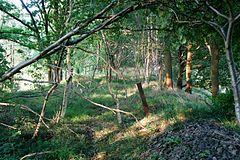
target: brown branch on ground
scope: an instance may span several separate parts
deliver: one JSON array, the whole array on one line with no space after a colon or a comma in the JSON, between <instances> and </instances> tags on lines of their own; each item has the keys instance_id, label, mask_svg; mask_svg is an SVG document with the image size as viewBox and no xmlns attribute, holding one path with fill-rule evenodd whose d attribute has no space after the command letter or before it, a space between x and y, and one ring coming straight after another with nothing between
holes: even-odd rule
<instances>
[{"instance_id":1,"label":"brown branch on ground","mask_svg":"<svg viewBox=\"0 0 240 160\"><path fill-rule=\"evenodd\" d=\"M26 110L40 117L40 115L36 112L34 111L30 108L24 105L16 104L4 103L0 103L0 106L9 106L20 107L20 109ZM45 120L52 121L49 119L44 117L44 119L47 119Z\"/></svg>"},{"instance_id":2,"label":"brown branch on ground","mask_svg":"<svg viewBox=\"0 0 240 160\"><path fill-rule=\"evenodd\" d=\"M34 153L26 155L19 160L21 160L25 159L29 157L40 155L44 154L48 154L52 152L51 151L48 151L44 152Z\"/></svg>"},{"instance_id":3,"label":"brown branch on ground","mask_svg":"<svg viewBox=\"0 0 240 160\"><path fill-rule=\"evenodd\" d=\"M130 112L122 111L124 110L115 109L105 106L101 104L99 104L90 100L87 98L82 96L81 93L77 92L78 91L73 90L73 92L82 98L95 105L109 110L113 112L115 115L116 113L114 112L120 112L125 114L130 115L134 118L141 128L146 129L139 121L137 117L133 114Z\"/></svg>"}]
</instances>

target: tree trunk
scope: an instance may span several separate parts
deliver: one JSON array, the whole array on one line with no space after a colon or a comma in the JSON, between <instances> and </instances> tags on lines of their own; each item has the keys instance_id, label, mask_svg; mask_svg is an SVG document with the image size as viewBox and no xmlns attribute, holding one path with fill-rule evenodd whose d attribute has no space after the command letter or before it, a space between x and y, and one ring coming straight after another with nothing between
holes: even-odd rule
<instances>
[{"instance_id":1,"label":"tree trunk","mask_svg":"<svg viewBox=\"0 0 240 160\"><path fill-rule=\"evenodd\" d=\"M72 77L72 68L70 60L71 57L70 52L70 48L67 48L67 63L69 75L68 80L67 78L64 92L63 101L61 114L61 118L64 118L67 110L68 96L68 92L69 94L68 90L71 89Z\"/></svg>"},{"instance_id":2,"label":"tree trunk","mask_svg":"<svg viewBox=\"0 0 240 160\"><path fill-rule=\"evenodd\" d=\"M210 46L211 62L211 75L212 91L212 96L215 97L217 96L219 89L219 82L218 75L219 75L218 71L219 55L219 50L218 48L215 40L213 40L211 45Z\"/></svg>"},{"instance_id":3,"label":"tree trunk","mask_svg":"<svg viewBox=\"0 0 240 160\"><path fill-rule=\"evenodd\" d=\"M235 112L237 119L239 127L240 125L240 84L238 78L238 73L236 67L236 65L234 61L232 49L232 37L230 32L229 35L230 33L229 37L231 37L223 42L225 42L225 48L227 60L230 73L232 83L232 87L234 95L235 107Z\"/></svg>"},{"instance_id":4,"label":"tree trunk","mask_svg":"<svg viewBox=\"0 0 240 160\"><path fill-rule=\"evenodd\" d=\"M150 110L148 106L144 92L140 81L138 84L137 82L137 85L139 92L141 98L145 113L147 117L150 115Z\"/></svg>"},{"instance_id":5,"label":"tree trunk","mask_svg":"<svg viewBox=\"0 0 240 160\"><path fill-rule=\"evenodd\" d=\"M187 47L188 51L187 52L187 56L186 71L186 82L187 84L186 89L185 91L190 94L192 93L192 81L191 77L192 63L193 52L191 52L192 45L190 42Z\"/></svg>"},{"instance_id":6,"label":"tree trunk","mask_svg":"<svg viewBox=\"0 0 240 160\"><path fill-rule=\"evenodd\" d=\"M166 90L167 89L173 89L172 74L172 68L171 55L170 50L165 56L165 82L164 82Z\"/></svg>"},{"instance_id":7,"label":"tree trunk","mask_svg":"<svg viewBox=\"0 0 240 160\"><path fill-rule=\"evenodd\" d=\"M152 31L148 30L148 39L147 43L148 41L147 50L146 65L146 71L145 82L148 83L149 83L150 75L150 70L149 72L150 68L150 64L151 52L151 32ZM150 17L147 17L147 22L150 23Z\"/></svg>"},{"instance_id":8,"label":"tree trunk","mask_svg":"<svg viewBox=\"0 0 240 160\"><path fill-rule=\"evenodd\" d=\"M105 44L106 50L107 55L109 64L114 68L114 62L113 55L111 55L110 49L107 41L103 31L101 30L102 37ZM109 76L108 79L111 83L112 79L112 68L108 66L109 70L108 75Z\"/></svg>"},{"instance_id":9,"label":"tree trunk","mask_svg":"<svg viewBox=\"0 0 240 160\"><path fill-rule=\"evenodd\" d=\"M178 89L182 89L182 85L183 73L185 65L185 61L184 56L183 46L181 46L179 47L178 56L178 72L177 87Z\"/></svg>"}]
</instances>

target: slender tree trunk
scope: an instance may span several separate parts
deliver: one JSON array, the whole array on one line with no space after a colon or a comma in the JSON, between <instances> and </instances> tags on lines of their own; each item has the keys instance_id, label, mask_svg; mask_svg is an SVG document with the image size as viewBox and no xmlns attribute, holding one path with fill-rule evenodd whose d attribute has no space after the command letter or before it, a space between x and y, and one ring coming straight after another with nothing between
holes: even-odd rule
<instances>
[{"instance_id":1,"label":"slender tree trunk","mask_svg":"<svg viewBox=\"0 0 240 160\"><path fill-rule=\"evenodd\" d=\"M14 43L12 41L10 45L11 46L10 50L11 54L11 66L14 67L15 65L15 61L14 63L15 58L13 57L15 57L14 52Z\"/></svg>"},{"instance_id":2,"label":"slender tree trunk","mask_svg":"<svg viewBox=\"0 0 240 160\"><path fill-rule=\"evenodd\" d=\"M97 72L101 71L100 70L100 60L99 62L100 58L99 57L101 49L100 44L98 41L97 46L97 65L96 63L97 68Z\"/></svg>"},{"instance_id":3,"label":"slender tree trunk","mask_svg":"<svg viewBox=\"0 0 240 160\"><path fill-rule=\"evenodd\" d=\"M211 62L211 75L212 91L212 96L215 97L217 96L219 89L219 82L218 75L219 75L218 71L219 55L219 50L218 48L215 40L213 40L210 46Z\"/></svg>"},{"instance_id":4,"label":"slender tree trunk","mask_svg":"<svg viewBox=\"0 0 240 160\"><path fill-rule=\"evenodd\" d=\"M147 31L148 35L148 38L147 43L148 41L147 50L146 65L146 72L145 76L146 74L145 78L145 82L148 83L149 83L150 77L150 65L151 51L151 31L149 30ZM147 21L149 24L151 20L150 17L147 17Z\"/></svg>"},{"instance_id":5,"label":"slender tree trunk","mask_svg":"<svg viewBox=\"0 0 240 160\"><path fill-rule=\"evenodd\" d=\"M178 56L178 72L177 87L178 89L182 89L182 85L183 73L185 65L185 61L184 56L183 46L181 46L179 47Z\"/></svg>"},{"instance_id":6,"label":"slender tree trunk","mask_svg":"<svg viewBox=\"0 0 240 160\"><path fill-rule=\"evenodd\" d=\"M172 68L171 55L170 50L165 56L165 82L164 82L166 90L167 89L173 89L172 73Z\"/></svg>"},{"instance_id":7,"label":"slender tree trunk","mask_svg":"<svg viewBox=\"0 0 240 160\"><path fill-rule=\"evenodd\" d=\"M67 63L69 74L69 76L66 82L64 93L63 100L61 115L61 118L64 118L67 110L68 99L69 87L71 90L72 76L72 68L70 60L71 57L70 48L67 48Z\"/></svg>"},{"instance_id":8,"label":"slender tree trunk","mask_svg":"<svg viewBox=\"0 0 240 160\"><path fill-rule=\"evenodd\" d=\"M101 30L102 37L105 44L107 56L110 64L113 68L114 67L114 63L113 56L111 54L109 46L103 31ZM112 79L112 71L111 67L108 67L109 72L108 73L108 79L111 83Z\"/></svg>"},{"instance_id":9,"label":"slender tree trunk","mask_svg":"<svg viewBox=\"0 0 240 160\"><path fill-rule=\"evenodd\" d=\"M232 31L233 30L229 29L228 37L230 37L225 40L225 48L227 60L230 73L232 83L232 87L234 95L235 107L235 112L237 119L239 127L240 125L240 85L238 77L238 73L236 67L236 66L233 55L232 48ZM231 27L231 24L228 25ZM231 23L230 21L229 23Z\"/></svg>"},{"instance_id":10,"label":"slender tree trunk","mask_svg":"<svg viewBox=\"0 0 240 160\"><path fill-rule=\"evenodd\" d=\"M186 92L191 94L192 92L192 81L191 77L192 63L193 52L191 52L192 45L190 42L187 47L188 51L187 52L187 56L186 71L186 80L187 86L185 92L186 90Z\"/></svg>"}]
</instances>

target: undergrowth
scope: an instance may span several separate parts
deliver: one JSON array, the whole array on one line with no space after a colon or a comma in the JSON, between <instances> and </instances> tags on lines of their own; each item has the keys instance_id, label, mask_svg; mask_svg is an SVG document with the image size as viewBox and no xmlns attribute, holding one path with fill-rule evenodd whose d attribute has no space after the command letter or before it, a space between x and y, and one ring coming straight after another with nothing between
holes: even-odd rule
<instances>
[{"instance_id":1,"label":"undergrowth","mask_svg":"<svg viewBox=\"0 0 240 160\"><path fill-rule=\"evenodd\" d=\"M227 106L222 105L226 99L231 100L231 95L220 95L210 103L199 96L186 94L184 91L178 90L171 91L157 88L156 83L144 84L143 87L151 113L150 117L145 117L144 110L134 81L127 81L128 91L128 103L126 103L123 82L113 80L112 85L113 91L120 100L120 109L133 113L137 117L143 128L135 121L134 117L125 114L121 114L123 122L122 124L118 124L116 115L109 111L94 105L83 99L73 94L68 106L66 117L58 123L51 121L43 120L48 124L49 128L42 126L37 138L31 139L38 120L37 116L29 112L16 107L6 107L0 106L0 122L13 126L15 129L11 129L0 125L1 132L0 135L0 159L9 159L7 160L19 159L27 154L51 151L50 153L30 157L27 159L125 159L138 159L142 152L146 151L150 139L163 132L167 129L176 129L187 121L192 121L202 119L213 119L231 128L238 129L232 110ZM98 78L97 81L102 84L102 88L96 89L99 85L92 83L91 88L96 90L92 93L80 87L74 89L78 90L83 89L83 95L95 102L114 108L115 103L109 94L103 78ZM47 105L45 118L53 119L56 115L62 102L62 94L63 88L60 86L50 98ZM31 98L14 98L6 101L9 103L24 104L40 114L43 103L44 96ZM223 107L227 107L229 114L225 114L226 108ZM24 94L19 91L17 95ZM30 92L37 92L35 91L28 91L23 93ZM176 144L180 140L175 140ZM11 95L6 96L11 98Z\"/></svg>"}]
</instances>

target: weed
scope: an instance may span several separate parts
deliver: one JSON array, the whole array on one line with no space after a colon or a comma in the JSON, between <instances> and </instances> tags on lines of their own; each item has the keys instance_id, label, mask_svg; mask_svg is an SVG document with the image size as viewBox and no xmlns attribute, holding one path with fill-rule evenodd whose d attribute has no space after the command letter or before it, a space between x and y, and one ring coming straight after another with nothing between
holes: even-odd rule
<instances>
[{"instance_id":1,"label":"weed","mask_svg":"<svg viewBox=\"0 0 240 160\"><path fill-rule=\"evenodd\" d=\"M167 145L168 144L172 143L179 144L183 141L182 140L180 137L173 137L169 138L169 137L165 139Z\"/></svg>"}]
</instances>

